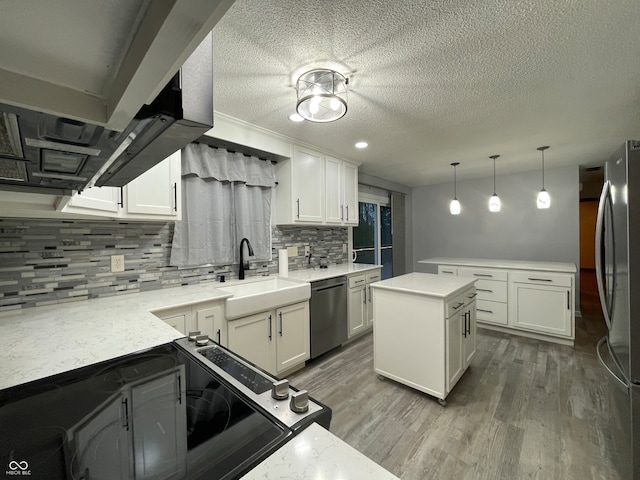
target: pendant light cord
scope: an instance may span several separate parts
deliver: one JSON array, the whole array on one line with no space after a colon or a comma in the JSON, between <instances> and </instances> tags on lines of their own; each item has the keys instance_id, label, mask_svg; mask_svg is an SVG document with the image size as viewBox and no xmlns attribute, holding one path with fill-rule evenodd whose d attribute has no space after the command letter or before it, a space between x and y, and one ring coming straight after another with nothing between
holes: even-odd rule
<instances>
[{"instance_id":1,"label":"pendant light cord","mask_svg":"<svg viewBox=\"0 0 640 480\"><path fill-rule=\"evenodd\" d=\"M494 190L493 194L496 195L496 183L495 166L495 158L493 158L493 176Z\"/></svg>"},{"instance_id":2,"label":"pendant light cord","mask_svg":"<svg viewBox=\"0 0 640 480\"><path fill-rule=\"evenodd\" d=\"M546 189L545 188L544 183L544 177L545 179L544 172L544 150L541 150L542 156L542 190Z\"/></svg>"}]
</instances>

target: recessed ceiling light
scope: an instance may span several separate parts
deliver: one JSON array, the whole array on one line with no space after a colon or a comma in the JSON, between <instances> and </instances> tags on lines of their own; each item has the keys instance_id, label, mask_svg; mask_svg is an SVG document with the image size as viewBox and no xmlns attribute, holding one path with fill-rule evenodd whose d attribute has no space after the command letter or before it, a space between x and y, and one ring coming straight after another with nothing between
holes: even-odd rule
<instances>
[{"instance_id":1,"label":"recessed ceiling light","mask_svg":"<svg viewBox=\"0 0 640 480\"><path fill-rule=\"evenodd\" d=\"M363 141L359 142L358 141L355 145L356 148L363 149L367 147L368 147L368 143Z\"/></svg>"},{"instance_id":2,"label":"recessed ceiling light","mask_svg":"<svg viewBox=\"0 0 640 480\"><path fill-rule=\"evenodd\" d=\"M290 120L294 122L300 122L304 121L304 118L300 115L297 113L293 113L288 117L289 119Z\"/></svg>"}]
</instances>

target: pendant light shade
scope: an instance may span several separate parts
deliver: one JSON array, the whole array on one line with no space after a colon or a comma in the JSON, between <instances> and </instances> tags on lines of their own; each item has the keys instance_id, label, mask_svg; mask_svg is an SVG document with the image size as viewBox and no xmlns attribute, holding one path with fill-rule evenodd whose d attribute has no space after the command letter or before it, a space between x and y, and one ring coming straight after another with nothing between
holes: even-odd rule
<instances>
[{"instance_id":1,"label":"pendant light shade","mask_svg":"<svg viewBox=\"0 0 640 480\"><path fill-rule=\"evenodd\" d=\"M550 147L548 146L543 146L536 148L541 152L542 156L542 188L537 196L537 209L547 209L550 207L551 199L549 193L545 190L544 183L544 151Z\"/></svg>"},{"instance_id":2,"label":"pendant light shade","mask_svg":"<svg viewBox=\"0 0 640 480\"><path fill-rule=\"evenodd\" d=\"M456 184L456 168L458 164L459 166L459 162L455 162L450 164L454 167L454 197L450 204L450 211L451 215L459 215L461 211L461 207L460 203L457 199Z\"/></svg>"},{"instance_id":3,"label":"pendant light shade","mask_svg":"<svg viewBox=\"0 0 640 480\"><path fill-rule=\"evenodd\" d=\"M335 71L326 69L317 69L306 72L299 77L296 85L297 95L297 102L296 109L298 114L306 120L322 123L331 122L343 117L347 110L347 90L348 80L341 74Z\"/></svg>"},{"instance_id":4,"label":"pendant light shade","mask_svg":"<svg viewBox=\"0 0 640 480\"><path fill-rule=\"evenodd\" d=\"M501 209L501 203L500 199L496 193L495 170L495 160L501 156L499 155L493 155L488 158L493 159L493 171L494 191L492 195L489 200L489 212L499 212Z\"/></svg>"}]
</instances>

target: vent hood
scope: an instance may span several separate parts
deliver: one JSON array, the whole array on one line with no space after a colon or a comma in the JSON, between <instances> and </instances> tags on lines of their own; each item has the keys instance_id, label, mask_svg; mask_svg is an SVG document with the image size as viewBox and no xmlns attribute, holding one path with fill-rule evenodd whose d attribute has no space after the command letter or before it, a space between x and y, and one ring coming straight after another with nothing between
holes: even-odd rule
<instances>
[{"instance_id":1,"label":"vent hood","mask_svg":"<svg viewBox=\"0 0 640 480\"><path fill-rule=\"evenodd\" d=\"M123 131L113 131L100 126L0 103L0 188L36 193L67 194L93 186L123 186L173 153L211 129L213 125L212 35L210 33L151 104L145 105Z\"/></svg>"}]
</instances>

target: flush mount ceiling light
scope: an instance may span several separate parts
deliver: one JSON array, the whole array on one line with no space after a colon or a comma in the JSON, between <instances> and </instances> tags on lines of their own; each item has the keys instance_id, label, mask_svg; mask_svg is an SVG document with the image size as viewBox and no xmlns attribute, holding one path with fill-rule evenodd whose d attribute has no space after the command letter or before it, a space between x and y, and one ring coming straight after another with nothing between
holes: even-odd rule
<instances>
[{"instance_id":1,"label":"flush mount ceiling light","mask_svg":"<svg viewBox=\"0 0 640 480\"><path fill-rule=\"evenodd\" d=\"M460 203L457 199L456 184L456 168L459 164L459 162L455 162L450 164L454 167L454 197L450 204L450 211L451 215L459 215L461 211L461 207Z\"/></svg>"},{"instance_id":2,"label":"flush mount ceiling light","mask_svg":"<svg viewBox=\"0 0 640 480\"><path fill-rule=\"evenodd\" d=\"M298 78L296 87L297 93L297 102L296 109L298 114L305 119L313 122L324 123L335 121L344 116L347 110L347 91L348 79L336 71L325 69L314 69L303 74Z\"/></svg>"},{"instance_id":3,"label":"flush mount ceiling light","mask_svg":"<svg viewBox=\"0 0 640 480\"><path fill-rule=\"evenodd\" d=\"M493 195L489 198L489 212L499 212L501 209L501 203L500 198L496 195L495 168L495 160L501 156L499 155L493 155L488 158L493 159L493 175L494 191Z\"/></svg>"},{"instance_id":4,"label":"flush mount ceiling light","mask_svg":"<svg viewBox=\"0 0 640 480\"><path fill-rule=\"evenodd\" d=\"M363 141L362 141L355 143L355 147L359 149L363 149L368 147L368 143Z\"/></svg>"},{"instance_id":5,"label":"flush mount ceiling light","mask_svg":"<svg viewBox=\"0 0 640 480\"><path fill-rule=\"evenodd\" d=\"M551 201L549 193L545 190L544 185L544 151L550 147L548 146L541 146L536 149L541 152L542 156L542 188L537 196L537 209L549 209Z\"/></svg>"}]
</instances>

